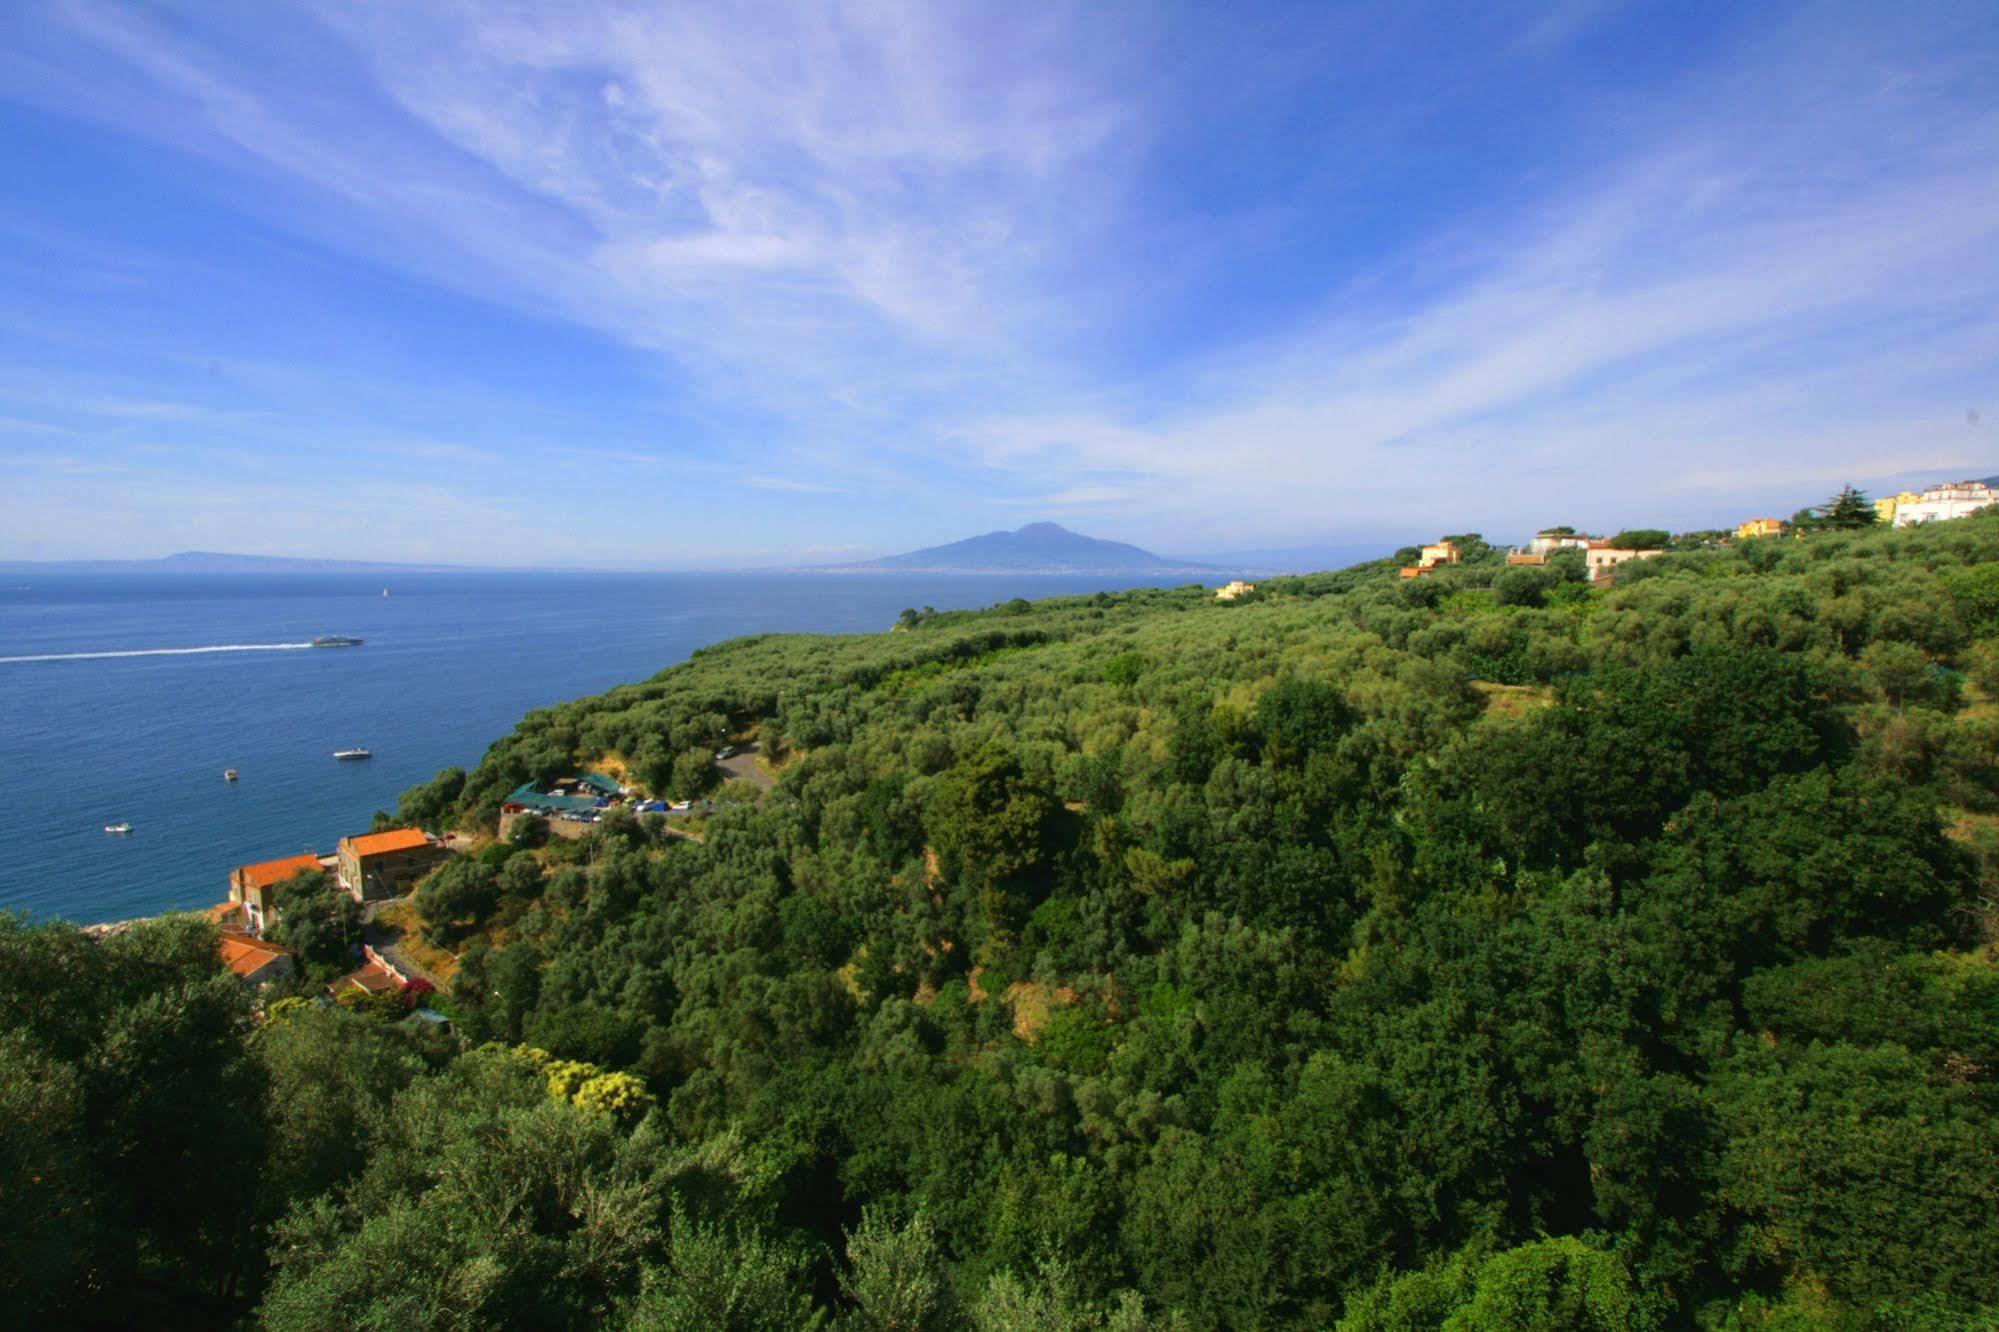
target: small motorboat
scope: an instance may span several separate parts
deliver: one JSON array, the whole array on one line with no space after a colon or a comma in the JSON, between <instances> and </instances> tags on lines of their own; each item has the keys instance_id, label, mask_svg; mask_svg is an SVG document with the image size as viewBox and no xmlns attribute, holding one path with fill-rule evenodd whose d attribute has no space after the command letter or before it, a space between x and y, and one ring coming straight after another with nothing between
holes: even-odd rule
<instances>
[{"instance_id":1,"label":"small motorboat","mask_svg":"<svg viewBox=\"0 0 1999 1332\"><path fill-rule=\"evenodd\" d=\"M365 748L357 747L334 751L332 756L337 760L347 761L354 760L365 760L371 758L371 751Z\"/></svg>"},{"instance_id":2,"label":"small motorboat","mask_svg":"<svg viewBox=\"0 0 1999 1332\"><path fill-rule=\"evenodd\" d=\"M121 822L107 825L103 829L106 834L121 835L130 834L133 826L126 822Z\"/></svg>"},{"instance_id":3,"label":"small motorboat","mask_svg":"<svg viewBox=\"0 0 1999 1332\"><path fill-rule=\"evenodd\" d=\"M361 646L364 640L358 637L339 635L326 635L317 637L311 641L311 646L315 648L336 648Z\"/></svg>"},{"instance_id":4,"label":"small motorboat","mask_svg":"<svg viewBox=\"0 0 1999 1332\"><path fill-rule=\"evenodd\" d=\"M233 768L225 769L223 776L225 781L232 783L238 781L238 771Z\"/></svg>"}]
</instances>

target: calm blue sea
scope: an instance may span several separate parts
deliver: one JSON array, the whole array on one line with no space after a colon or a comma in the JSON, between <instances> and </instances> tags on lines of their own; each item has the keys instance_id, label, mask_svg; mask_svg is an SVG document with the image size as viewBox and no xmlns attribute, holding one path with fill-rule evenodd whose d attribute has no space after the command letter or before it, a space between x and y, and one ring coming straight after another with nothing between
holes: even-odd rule
<instances>
[{"instance_id":1,"label":"calm blue sea","mask_svg":"<svg viewBox=\"0 0 1999 1332\"><path fill-rule=\"evenodd\" d=\"M389 577L341 575L0 575L0 777L10 788L0 803L0 908L88 923L204 906L223 899L231 866L306 850L327 852L410 786L448 765L470 766L527 711L646 677L716 640L765 631L884 630L904 606L962 607L1100 589L1105 579L1048 576L455 574ZM361 648L321 651L297 646L328 633L364 637ZM368 762L334 762L331 751L356 745L374 751ZM115 821L134 825L129 837L103 833Z\"/></svg>"}]
</instances>

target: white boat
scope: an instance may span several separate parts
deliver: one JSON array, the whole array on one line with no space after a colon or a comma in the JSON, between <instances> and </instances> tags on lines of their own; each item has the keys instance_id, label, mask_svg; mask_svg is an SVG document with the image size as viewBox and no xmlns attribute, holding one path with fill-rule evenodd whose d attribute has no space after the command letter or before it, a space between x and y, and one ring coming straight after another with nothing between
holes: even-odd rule
<instances>
[{"instance_id":1,"label":"white boat","mask_svg":"<svg viewBox=\"0 0 1999 1332\"><path fill-rule=\"evenodd\" d=\"M128 823L122 822L104 826L104 831L108 834L128 834L132 833L132 826Z\"/></svg>"},{"instance_id":2,"label":"white boat","mask_svg":"<svg viewBox=\"0 0 1999 1332\"><path fill-rule=\"evenodd\" d=\"M365 748L357 747L334 751L332 756L337 760L363 760L371 758L371 751Z\"/></svg>"},{"instance_id":3,"label":"white boat","mask_svg":"<svg viewBox=\"0 0 1999 1332\"><path fill-rule=\"evenodd\" d=\"M230 782L236 782L238 779L238 773L236 769L231 768L225 770L223 776L225 781Z\"/></svg>"}]
</instances>

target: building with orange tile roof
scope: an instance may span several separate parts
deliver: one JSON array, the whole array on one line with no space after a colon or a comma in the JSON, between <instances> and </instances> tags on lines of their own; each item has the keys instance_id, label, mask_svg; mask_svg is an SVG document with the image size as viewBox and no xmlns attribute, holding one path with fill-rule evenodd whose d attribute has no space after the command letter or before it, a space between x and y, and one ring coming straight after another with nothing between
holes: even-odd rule
<instances>
[{"instance_id":1,"label":"building with orange tile roof","mask_svg":"<svg viewBox=\"0 0 1999 1332\"><path fill-rule=\"evenodd\" d=\"M291 974L295 965L292 953L283 947L237 933L225 933L220 940L219 953L221 963L246 984L262 985Z\"/></svg>"},{"instance_id":2,"label":"building with orange tile roof","mask_svg":"<svg viewBox=\"0 0 1999 1332\"><path fill-rule=\"evenodd\" d=\"M1420 548L1418 564L1400 567L1399 576L1404 579L1424 577L1443 565L1459 563L1462 553L1453 541L1446 539Z\"/></svg>"},{"instance_id":3,"label":"building with orange tile roof","mask_svg":"<svg viewBox=\"0 0 1999 1332\"><path fill-rule=\"evenodd\" d=\"M401 980L380 962L370 960L365 966L342 977L328 987L330 994L337 998L341 993L356 991L367 994L398 992L401 988Z\"/></svg>"},{"instance_id":4,"label":"building with orange tile roof","mask_svg":"<svg viewBox=\"0 0 1999 1332\"><path fill-rule=\"evenodd\" d=\"M342 848L351 847L358 855L369 856L412 850L430 845L430 838L421 829L411 827L361 835L342 839Z\"/></svg>"},{"instance_id":5,"label":"building with orange tile roof","mask_svg":"<svg viewBox=\"0 0 1999 1332\"><path fill-rule=\"evenodd\" d=\"M400 896L410 891L419 879L449 854L449 850L417 828L405 828L342 838L338 845L337 871L340 884L359 902Z\"/></svg>"},{"instance_id":6,"label":"building with orange tile roof","mask_svg":"<svg viewBox=\"0 0 1999 1332\"><path fill-rule=\"evenodd\" d=\"M319 872L325 867L319 856L313 853L302 854L236 867L229 875L229 899L243 907L246 927L251 934L261 936L267 927L277 921L276 890L280 885L302 874Z\"/></svg>"}]
</instances>

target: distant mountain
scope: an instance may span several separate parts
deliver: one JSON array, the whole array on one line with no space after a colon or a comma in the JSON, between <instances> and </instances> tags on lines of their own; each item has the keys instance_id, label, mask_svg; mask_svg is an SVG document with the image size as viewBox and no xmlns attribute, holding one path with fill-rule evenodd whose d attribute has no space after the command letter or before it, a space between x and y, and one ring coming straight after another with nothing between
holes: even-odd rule
<instances>
[{"instance_id":1,"label":"distant mountain","mask_svg":"<svg viewBox=\"0 0 1999 1332\"><path fill-rule=\"evenodd\" d=\"M145 574L150 573L289 573L312 572L339 573L418 573L470 571L468 566L371 562L329 559L280 557L209 552L183 552L155 559L46 561L0 561L0 570L13 573L48 572Z\"/></svg>"},{"instance_id":2,"label":"distant mountain","mask_svg":"<svg viewBox=\"0 0 1999 1332\"><path fill-rule=\"evenodd\" d=\"M974 574L999 573L1157 575L1184 573L1192 577L1220 572L1216 567L1164 557L1130 544L1087 537L1050 522L1038 522L1013 531L997 531L940 546L831 569L826 571Z\"/></svg>"}]
</instances>

